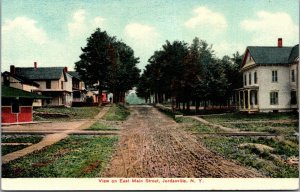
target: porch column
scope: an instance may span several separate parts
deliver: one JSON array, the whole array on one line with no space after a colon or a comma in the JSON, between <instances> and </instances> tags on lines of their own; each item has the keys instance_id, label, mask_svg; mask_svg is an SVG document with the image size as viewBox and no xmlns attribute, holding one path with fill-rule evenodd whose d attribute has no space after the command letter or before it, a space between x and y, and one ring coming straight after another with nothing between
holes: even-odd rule
<instances>
[{"instance_id":1,"label":"porch column","mask_svg":"<svg viewBox=\"0 0 300 192\"><path fill-rule=\"evenodd\" d=\"M252 109L251 108L250 103L250 98L251 100L250 96L250 92L251 90L249 88L248 93L248 110Z\"/></svg>"},{"instance_id":2,"label":"porch column","mask_svg":"<svg viewBox=\"0 0 300 192\"><path fill-rule=\"evenodd\" d=\"M243 109L246 109L246 106L245 103L246 105L245 100L245 91L243 91Z\"/></svg>"}]
</instances>

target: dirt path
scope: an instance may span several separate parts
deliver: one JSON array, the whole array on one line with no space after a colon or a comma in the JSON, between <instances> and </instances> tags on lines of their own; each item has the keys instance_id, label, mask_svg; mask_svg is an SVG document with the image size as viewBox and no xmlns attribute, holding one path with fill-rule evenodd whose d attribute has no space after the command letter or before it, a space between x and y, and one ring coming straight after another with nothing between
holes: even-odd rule
<instances>
[{"instance_id":1,"label":"dirt path","mask_svg":"<svg viewBox=\"0 0 300 192\"><path fill-rule=\"evenodd\" d=\"M19 158L36 151L43 149L44 147L52 145L65 138L70 134L75 133L81 130L89 127L103 116L108 111L109 107L104 107L93 119L84 121L61 122L57 122L46 124L35 124L27 126L23 125L17 125L3 128L3 132L7 132L12 131L16 134L18 133L32 133L40 131L41 132L54 130L59 132L57 133L47 135L43 138L41 142L32 145L23 149L2 156L2 164L5 164L11 161Z\"/></svg>"},{"instance_id":2,"label":"dirt path","mask_svg":"<svg viewBox=\"0 0 300 192\"><path fill-rule=\"evenodd\" d=\"M119 144L116 153L109 164L102 177L138 177L142 178L157 177L211 177L216 178L227 177L262 177L259 173L245 168L223 158L209 151L197 141L195 136L181 129L177 123L170 118L162 114L153 107L145 106L131 106L131 114L129 118L123 125Z\"/></svg>"}]
</instances>

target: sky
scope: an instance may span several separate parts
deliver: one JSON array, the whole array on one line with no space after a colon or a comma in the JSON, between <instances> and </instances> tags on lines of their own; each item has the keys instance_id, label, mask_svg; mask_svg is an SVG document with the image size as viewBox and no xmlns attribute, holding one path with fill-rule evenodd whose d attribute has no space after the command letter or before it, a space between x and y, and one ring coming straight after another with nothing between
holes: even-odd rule
<instances>
[{"instance_id":1,"label":"sky","mask_svg":"<svg viewBox=\"0 0 300 192\"><path fill-rule=\"evenodd\" d=\"M166 40L172 41L179 40L190 44L195 37L204 40L213 45L213 49L217 57L222 58L225 54L230 56L237 51L243 54L247 46L276 46L278 37L283 38L283 46L293 46L299 43L299 0L164 0L2 0L1 35L1 71L9 70L10 64L19 67L33 67L34 62L38 62L38 67L59 66L66 66L72 71L81 53L81 47L86 47L86 40L98 27L133 48L136 57L140 58L139 68L143 70L148 60L155 50L160 50Z\"/></svg>"}]
</instances>

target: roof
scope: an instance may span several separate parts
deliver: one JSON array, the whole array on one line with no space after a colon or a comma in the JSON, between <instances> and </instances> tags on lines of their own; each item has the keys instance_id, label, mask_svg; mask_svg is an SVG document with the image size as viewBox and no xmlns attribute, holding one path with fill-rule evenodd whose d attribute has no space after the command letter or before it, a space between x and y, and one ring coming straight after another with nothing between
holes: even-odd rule
<instances>
[{"instance_id":1,"label":"roof","mask_svg":"<svg viewBox=\"0 0 300 192\"><path fill-rule=\"evenodd\" d=\"M34 93L28 92L18 89L12 87L8 87L3 85L1 87L1 97L4 98L17 98L15 97L23 98L40 99L44 99L49 98L42 95L39 95Z\"/></svg>"},{"instance_id":2,"label":"roof","mask_svg":"<svg viewBox=\"0 0 300 192\"><path fill-rule=\"evenodd\" d=\"M67 80L66 75L64 72L64 67L40 67L36 68L32 67L27 67L23 68L17 67L15 69L16 74L20 76L24 77L31 80L53 80L60 79L63 72L65 80Z\"/></svg>"},{"instance_id":3,"label":"roof","mask_svg":"<svg viewBox=\"0 0 300 192\"><path fill-rule=\"evenodd\" d=\"M68 71L68 72L71 76L76 78L80 80L81 80L81 78L78 72L74 71Z\"/></svg>"},{"instance_id":4,"label":"roof","mask_svg":"<svg viewBox=\"0 0 300 192\"><path fill-rule=\"evenodd\" d=\"M252 57L256 64L288 64L290 55L293 48L294 47L265 47L249 46L248 49Z\"/></svg>"},{"instance_id":5,"label":"roof","mask_svg":"<svg viewBox=\"0 0 300 192\"><path fill-rule=\"evenodd\" d=\"M2 73L2 76L8 75L18 80L22 83L28 85L32 85L37 87L41 86L39 84L31 80L26 78L27 77L18 76L20 75L13 74L7 71L6 71Z\"/></svg>"},{"instance_id":6,"label":"roof","mask_svg":"<svg viewBox=\"0 0 300 192\"><path fill-rule=\"evenodd\" d=\"M299 44L298 44L292 48L289 58L289 62L292 63L294 61L295 61L296 58L299 57Z\"/></svg>"}]
</instances>

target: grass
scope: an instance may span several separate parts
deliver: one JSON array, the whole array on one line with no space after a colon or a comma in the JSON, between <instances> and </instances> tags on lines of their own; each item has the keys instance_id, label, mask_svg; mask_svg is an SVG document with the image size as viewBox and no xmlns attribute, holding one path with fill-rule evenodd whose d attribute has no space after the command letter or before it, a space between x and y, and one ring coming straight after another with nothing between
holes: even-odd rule
<instances>
[{"instance_id":1,"label":"grass","mask_svg":"<svg viewBox=\"0 0 300 192\"><path fill-rule=\"evenodd\" d=\"M264 123L266 124L258 123L242 123L242 121L249 120L247 121L253 120L257 121L258 119L269 120L281 118L282 119L295 119L287 114L283 114L279 115L275 114L252 116L252 118L246 117L244 119L238 114L228 114L224 115L204 116L211 122L222 124L222 122L229 122L233 121L238 123L225 123L222 125L229 127L252 131L266 131L279 133L283 136L277 138L259 137L244 136L242 137L233 137L223 136L215 134L211 135L201 135L201 133L218 133L220 130L203 124L190 118L184 117L176 118L177 122L182 124L184 129L188 131L199 133L198 135L199 141L212 151L223 156L228 159L231 159L246 167L253 168L265 176L275 178L298 178L298 167L296 166L285 163L288 158L295 157L299 158L299 141L293 134L298 128L296 127L297 123ZM240 147L241 144L245 144L248 143L252 143L265 145L273 148L273 150L262 150L252 145L244 147Z\"/></svg>"},{"instance_id":2,"label":"grass","mask_svg":"<svg viewBox=\"0 0 300 192\"><path fill-rule=\"evenodd\" d=\"M203 118L213 123L219 124L231 128L235 128L239 129L243 131L252 131L263 132L276 133L282 135L292 135L296 132L298 132L298 122L286 122L274 121L277 120L298 120L297 115L289 113L282 113L252 114L247 114L233 113L228 114L220 115L207 116L203 116Z\"/></svg>"},{"instance_id":3,"label":"grass","mask_svg":"<svg viewBox=\"0 0 300 192\"><path fill-rule=\"evenodd\" d=\"M27 177L32 177L36 178L43 177L49 178L50 177L66 177L70 178L87 177L101 177L101 173L110 159L115 146L118 140L118 136L106 136L108 137L100 136L70 136L65 139L57 143L42 150L13 161L7 164L2 165L2 176L6 178Z\"/></svg>"},{"instance_id":4,"label":"grass","mask_svg":"<svg viewBox=\"0 0 300 192\"><path fill-rule=\"evenodd\" d=\"M92 125L92 126L85 130L119 130L119 129L110 125L105 124L100 121L97 121L97 122Z\"/></svg>"},{"instance_id":5,"label":"grass","mask_svg":"<svg viewBox=\"0 0 300 192\"><path fill-rule=\"evenodd\" d=\"M2 135L1 142L4 143L30 143L34 144L40 142L43 138L43 136L31 135L12 136L8 135L6 135L8 136ZM2 156L13 152L19 150L23 149L24 148L29 146L25 145L3 145L2 144L1 149Z\"/></svg>"},{"instance_id":6,"label":"grass","mask_svg":"<svg viewBox=\"0 0 300 192\"><path fill-rule=\"evenodd\" d=\"M203 124L193 119L185 117L178 117L180 118L176 118L176 122L185 124L183 125L184 129L195 133L213 133L220 132L220 129L214 128Z\"/></svg>"},{"instance_id":7,"label":"grass","mask_svg":"<svg viewBox=\"0 0 300 192\"><path fill-rule=\"evenodd\" d=\"M44 108L38 108L33 111L39 112L52 113L57 113L64 114L67 116L65 117L50 117L42 115L36 114L33 115L34 122L35 121L49 120L56 121L63 121L71 119L85 119L92 118L100 112L101 108L99 107L77 107L65 108L67 107L61 108L56 107L50 108L52 107L48 107Z\"/></svg>"},{"instance_id":8,"label":"grass","mask_svg":"<svg viewBox=\"0 0 300 192\"><path fill-rule=\"evenodd\" d=\"M220 122L220 123L225 122L238 121L242 120L243 121L264 121L273 120L298 120L298 116L297 114L287 113L263 113L253 114L233 113L227 113L229 114L217 115L207 116L203 116L201 117L209 121Z\"/></svg>"},{"instance_id":9,"label":"grass","mask_svg":"<svg viewBox=\"0 0 300 192\"><path fill-rule=\"evenodd\" d=\"M295 166L289 165L283 162L289 157L295 156L298 157L298 144L296 143L289 145L284 142L280 142L272 139L262 138L240 137L207 137L209 136L201 138L201 142L205 144L206 147L227 158L232 159L236 161L245 166L256 169L259 172L268 177L277 178L298 178L298 168ZM264 151L262 152L253 147L240 148L239 145L243 143L257 143L267 145L274 148L274 151Z\"/></svg>"},{"instance_id":10,"label":"grass","mask_svg":"<svg viewBox=\"0 0 300 192\"><path fill-rule=\"evenodd\" d=\"M121 105L118 105L114 104L108 111L104 116L103 119L107 120L108 121L122 121L126 120L129 115L130 115L130 110L125 107Z\"/></svg>"}]
</instances>

